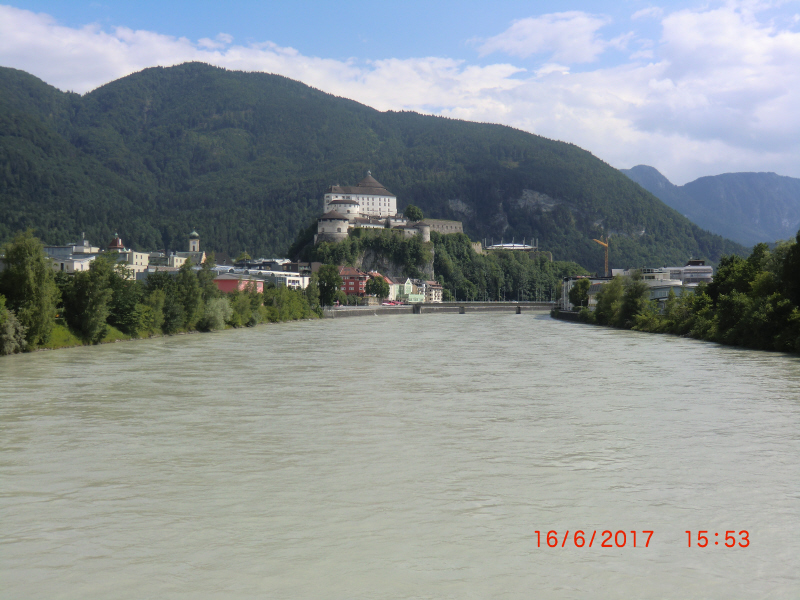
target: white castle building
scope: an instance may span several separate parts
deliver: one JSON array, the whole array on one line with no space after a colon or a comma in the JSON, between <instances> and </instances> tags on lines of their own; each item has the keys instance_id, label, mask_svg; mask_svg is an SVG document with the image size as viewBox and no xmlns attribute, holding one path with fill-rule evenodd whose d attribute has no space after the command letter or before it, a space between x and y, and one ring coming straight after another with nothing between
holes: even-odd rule
<instances>
[{"instance_id":1,"label":"white castle building","mask_svg":"<svg viewBox=\"0 0 800 600\"><path fill-rule=\"evenodd\" d=\"M407 238L420 233L424 241L430 241L430 231L436 231L444 234L464 232L461 222L437 219L427 219L411 224L408 219L397 213L397 197L374 179L368 170L367 176L355 186L331 185L323 197L323 214L318 220L318 227L314 242L329 241L336 242L347 238L351 229L356 228L390 229L402 232Z\"/></svg>"},{"instance_id":2,"label":"white castle building","mask_svg":"<svg viewBox=\"0 0 800 600\"><path fill-rule=\"evenodd\" d=\"M329 187L324 197L323 213L334 211L346 216L351 214L355 217L369 218L371 217L384 218L396 215L397 211L397 198L380 183L373 178L369 170L367 176L359 182L357 186L345 186L333 185Z\"/></svg>"}]
</instances>

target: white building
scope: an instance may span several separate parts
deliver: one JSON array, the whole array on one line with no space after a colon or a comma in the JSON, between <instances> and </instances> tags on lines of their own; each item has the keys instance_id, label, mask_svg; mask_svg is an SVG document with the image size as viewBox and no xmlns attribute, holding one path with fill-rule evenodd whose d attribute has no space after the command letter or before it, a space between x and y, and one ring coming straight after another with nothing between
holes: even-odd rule
<instances>
[{"instance_id":1,"label":"white building","mask_svg":"<svg viewBox=\"0 0 800 600\"><path fill-rule=\"evenodd\" d=\"M612 269L612 275L630 276L637 272L641 272L642 278L646 281L664 281L668 280L679 281L685 285L701 283L702 282L711 283L713 279L713 267L705 265L705 261L692 259L688 261L686 265L682 267L670 267L635 269Z\"/></svg>"},{"instance_id":2,"label":"white building","mask_svg":"<svg viewBox=\"0 0 800 600\"><path fill-rule=\"evenodd\" d=\"M323 205L323 213L327 213L333 210L348 217L348 210L358 210L358 214L353 216L386 218L397 214L397 198L380 183L374 179L369 171L367 176L359 182L357 186L344 186L334 185L329 187L324 196ZM343 211L340 207L343 204L332 204L338 201L349 201L348 208Z\"/></svg>"}]
</instances>

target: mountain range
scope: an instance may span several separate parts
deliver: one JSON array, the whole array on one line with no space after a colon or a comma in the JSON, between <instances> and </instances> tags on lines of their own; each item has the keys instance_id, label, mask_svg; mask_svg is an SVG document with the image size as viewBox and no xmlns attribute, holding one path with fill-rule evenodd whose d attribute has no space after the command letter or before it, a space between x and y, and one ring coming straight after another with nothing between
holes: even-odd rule
<instances>
[{"instance_id":1,"label":"mountain range","mask_svg":"<svg viewBox=\"0 0 800 600\"><path fill-rule=\"evenodd\" d=\"M462 121L408 112L382 112L277 75L230 71L197 62L145 69L82 95L60 91L24 71L0 67L0 244L18 230L31 227L47 243L67 243L85 233L89 240L104 245L116 232L134 249L185 249L187 233L196 228L205 249L234 255L243 250L254 256L281 255L321 212L323 191L332 184L355 185L368 171L398 197L398 209L414 203L430 217L460 219L472 239L518 241L535 239L558 260L573 260L594 271L602 271L603 251L592 239L612 234L610 260L613 267L678 264L693 256L716 261L724 254L743 253L744 247L705 231L611 166L579 147L503 126Z\"/></svg>"},{"instance_id":2,"label":"mountain range","mask_svg":"<svg viewBox=\"0 0 800 600\"><path fill-rule=\"evenodd\" d=\"M784 239L793 239L800 228L800 179L769 173L742 172L703 177L682 186L675 186L655 168L643 164L629 169L622 169L623 173L666 203L704 229L749 246L762 242L773 242Z\"/></svg>"}]
</instances>

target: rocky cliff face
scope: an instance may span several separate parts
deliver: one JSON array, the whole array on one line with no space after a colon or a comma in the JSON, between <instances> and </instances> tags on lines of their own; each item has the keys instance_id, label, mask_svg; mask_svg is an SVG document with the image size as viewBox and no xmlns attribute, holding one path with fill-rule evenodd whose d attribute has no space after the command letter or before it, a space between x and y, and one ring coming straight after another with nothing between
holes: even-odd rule
<instances>
[{"instance_id":1,"label":"rocky cliff face","mask_svg":"<svg viewBox=\"0 0 800 600\"><path fill-rule=\"evenodd\" d=\"M403 280L407 277L430 279L434 279L433 260L433 250L431 260L420 268L420 273L410 273L406 270L405 265L399 264L382 255L377 253L372 250L366 250L355 262L355 267L364 271L377 271L394 279Z\"/></svg>"}]
</instances>

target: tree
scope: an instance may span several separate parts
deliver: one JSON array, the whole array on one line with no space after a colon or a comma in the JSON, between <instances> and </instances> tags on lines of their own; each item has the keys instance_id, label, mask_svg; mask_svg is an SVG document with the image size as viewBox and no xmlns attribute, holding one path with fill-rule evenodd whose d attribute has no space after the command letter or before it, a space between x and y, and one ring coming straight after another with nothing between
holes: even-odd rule
<instances>
[{"instance_id":1,"label":"tree","mask_svg":"<svg viewBox=\"0 0 800 600\"><path fill-rule=\"evenodd\" d=\"M404 211L404 216L410 221L421 221L424 219L424 215L421 209L414 205L408 205Z\"/></svg>"},{"instance_id":2,"label":"tree","mask_svg":"<svg viewBox=\"0 0 800 600\"><path fill-rule=\"evenodd\" d=\"M54 324L59 294L50 260L45 256L42 244L30 230L17 234L5 249L5 269L0 275L0 292L6 297L8 306L15 314L18 321L25 329L25 338L28 346L32 348L42 344L48 340Z\"/></svg>"},{"instance_id":3,"label":"tree","mask_svg":"<svg viewBox=\"0 0 800 600\"><path fill-rule=\"evenodd\" d=\"M365 289L366 293L370 295L374 295L381 299L388 297L390 293L390 287L386 280L381 276L373 276L367 281Z\"/></svg>"},{"instance_id":4,"label":"tree","mask_svg":"<svg viewBox=\"0 0 800 600\"><path fill-rule=\"evenodd\" d=\"M627 284L625 287L617 318L616 326L631 329L635 323L635 317L643 312L648 307L650 288L642 279L635 279Z\"/></svg>"},{"instance_id":5,"label":"tree","mask_svg":"<svg viewBox=\"0 0 800 600\"><path fill-rule=\"evenodd\" d=\"M620 307L624 293L622 279L620 276L616 276L609 282L603 285L597 294L597 303L595 311L595 316L598 323L602 325L614 325L617 323Z\"/></svg>"},{"instance_id":6,"label":"tree","mask_svg":"<svg viewBox=\"0 0 800 600\"><path fill-rule=\"evenodd\" d=\"M99 343L105 336L107 332L107 319L110 313L110 306L113 296L110 280L114 272L114 259L100 255L92 262L88 271L79 272L75 273L72 280L67 286L64 298L65 317L69 326L85 343Z\"/></svg>"},{"instance_id":7,"label":"tree","mask_svg":"<svg viewBox=\"0 0 800 600\"><path fill-rule=\"evenodd\" d=\"M570 303L574 306L579 307L583 306L588 303L588 291L591 285L590 279L585 278L577 281L570 290L568 295Z\"/></svg>"},{"instance_id":8,"label":"tree","mask_svg":"<svg viewBox=\"0 0 800 600\"><path fill-rule=\"evenodd\" d=\"M26 346L25 333L25 328L18 321L13 311L6 308L5 303L6 301L4 296L0 295L0 355L12 354L24 350Z\"/></svg>"},{"instance_id":9,"label":"tree","mask_svg":"<svg viewBox=\"0 0 800 600\"><path fill-rule=\"evenodd\" d=\"M781 271L781 277L783 284L785 294L795 306L800 307L800 231L797 232L796 239L796 243L791 246L786 252Z\"/></svg>"},{"instance_id":10,"label":"tree","mask_svg":"<svg viewBox=\"0 0 800 600\"><path fill-rule=\"evenodd\" d=\"M184 322L179 328L193 329L199 319L202 315L202 305L203 299L199 281L197 276L191 266L188 262L181 266L175 279L175 294L183 309Z\"/></svg>"},{"instance_id":11,"label":"tree","mask_svg":"<svg viewBox=\"0 0 800 600\"><path fill-rule=\"evenodd\" d=\"M210 331L224 328L226 321L228 321L232 315L232 310L228 298L224 297L217 297L209 300L205 305L205 313L202 319L199 321L198 326L201 330Z\"/></svg>"},{"instance_id":12,"label":"tree","mask_svg":"<svg viewBox=\"0 0 800 600\"><path fill-rule=\"evenodd\" d=\"M320 297L319 278L317 273L312 273L309 283L305 290L305 296L311 310L316 311L320 303Z\"/></svg>"},{"instance_id":13,"label":"tree","mask_svg":"<svg viewBox=\"0 0 800 600\"><path fill-rule=\"evenodd\" d=\"M321 266L318 272L320 301L323 306L329 306L333 304L337 296L337 292L340 291L343 281L339 273L339 268L335 265L327 264Z\"/></svg>"}]
</instances>

